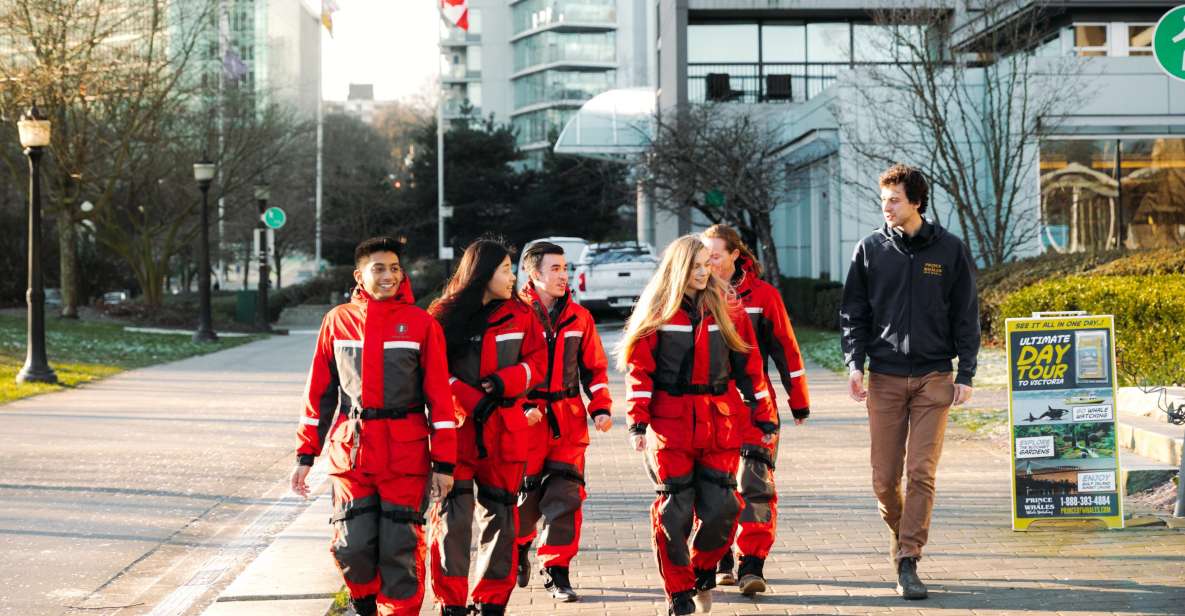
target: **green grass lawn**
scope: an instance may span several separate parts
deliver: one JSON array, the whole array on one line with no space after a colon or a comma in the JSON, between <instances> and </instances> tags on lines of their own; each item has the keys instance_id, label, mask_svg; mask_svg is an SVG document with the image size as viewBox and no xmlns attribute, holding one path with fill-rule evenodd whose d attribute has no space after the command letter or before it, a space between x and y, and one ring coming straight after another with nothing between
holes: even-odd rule
<instances>
[{"instance_id":1,"label":"green grass lawn","mask_svg":"<svg viewBox=\"0 0 1185 616\"><path fill-rule=\"evenodd\" d=\"M840 331L821 329L809 326L795 326L794 331L802 353L805 359L813 361L827 369L842 373L846 372L843 356L840 344Z\"/></svg>"},{"instance_id":2,"label":"green grass lawn","mask_svg":"<svg viewBox=\"0 0 1185 616\"><path fill-rule=\"evenodd\" d=\"M25 397L75 386L127 370L176 360L229 348L259 339L259 336L223 337L213 344L194 343L188 336L172 334L153 334L126 332L120 324L62 319L52 316L46 318L46 345L50 364L57 374L59 381L57 385L33 384L16 384L15 377L23 365L26 352L25 318L0 315L0 404Z\"/></svg>"}]
</instances>

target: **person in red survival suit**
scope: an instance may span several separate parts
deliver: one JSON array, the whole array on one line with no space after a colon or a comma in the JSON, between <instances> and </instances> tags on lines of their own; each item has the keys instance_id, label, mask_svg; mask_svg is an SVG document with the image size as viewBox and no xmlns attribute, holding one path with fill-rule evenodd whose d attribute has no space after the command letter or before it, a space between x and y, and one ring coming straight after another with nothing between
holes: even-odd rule
<instances>
[{"instance_id":1,"label":"person in red survival suit","mask_svg":"<svg viewBox=\"0 0 1185 616\"><path fill-rule=\"evenodd\" d=\"M431 547L432 587L443 616L470 614L468 581L475 503L477 508L480 537L476 583L472 590L472 600L484 615L502 615L514 586L516 565L517 495L522 483L528 451L528 428L543 420L542 412L524 396L542 381L546 367L546 346L540 325L532 310L515 295L509 249L495 240L478 240L468 247L443 294L428 310L442 324L447 341L451 385L459 417L464 418L458 430L458 457L454 487L445 499L431 509Z\"/></svg>"},{"instance_id":2,"label":"person in red survival suit","mask_svg":"<svg viewBox=\"0 0 1185 616\"><path fill-rule=\"evenodd\" d=\"M709 254L698 235L686 235L670 243L628 322L619 351L619 366L627 375L628 424L635 450L646 452L646 466L659 493L651 507L653 543L669 603L669 613L676 615L710 611L717 563L730 546L742 504L735 479L741 446L741 420L750 420L745 404L754 405L753 416L769 443L777 429L753 329L726 282L712 275L708 267Z\"/></svg>"},{"instance_id":3,"label":"person in red survival suit","mask_svg":"<svg viewBox=\"0 0 1185 616\"><path fill-rule=\"evenodd\" d=\"M753 324L763 362L763 373L767 375L770 359L776 368L788 397L788 405L796 425L802 425L809 415L809 396L803 360L785 306L777 289L760 279L761 265L736 231L728 226L717 224L704 231L702 237L711 254L709 261L714 273L723 280L729 281ZM762 568L774 542L777 522L777 495L774 476L780 441L777 433L771 443L763 444L761 432L751 425L744 430L738 481L745 506L741 513L736 543L740 558L740 566L734 578L733 572L734 558L731 550L724 555L717 569L717 583L723 585L738 584L743 595L750 596L768 589ZM769 382L770 398L774 405L774 422L780 426L773 386Z\"/></svg>"},{"instance_id":4,"label":"person in red survival suit","mask_svg":"<svg viewBox=\"0 0 1185 616\"><path fill-rule=\"evenodd\" d=\"M383 236L364 241L356 247L354 276L358 285L349 303L335 307L326 315L321 326L305 392L305 402L298 432L297 465L290 478L292 491L308 497L307 475L328 434L329 469L333 494L333 540L330 548L343 576L357 615L417 615L423 602L425 570L424 515L430 497L437 500L450 491L456 455L455 407L447 380L445 337L438 323L414 304L409 281L400 266L401 243Z\"/></svg>"},{"instance_id":5,"label":"person in red survival suit","mask_svg":"<svg viewBox=\"0 0 1185 616\"><path fill-rule=\"evenodd\" d=\"M585 454L589 441L587 417L591 417L597 429L605 433L611 426L610 408L612 404L608 389L607 362L591 313L573 301L569 292L567 265L562 247L549 242L536 242L524 253L522 264L530 279L521 296L533 309L542 324L548 348L548 360L545 378L527 397L545 410L545 421L531 428L531 447L523 487L519 497L518 562L518 586L526 587L531 573L529 555L540 517L543 522L538 555L546 587L556 599L567 602L579 599L570 584L569 567L578 550L582 517L581 506L586 497L584 476ZM581 385L590 399L587 409L580 395Z\"/></svg>"}]
</instances>

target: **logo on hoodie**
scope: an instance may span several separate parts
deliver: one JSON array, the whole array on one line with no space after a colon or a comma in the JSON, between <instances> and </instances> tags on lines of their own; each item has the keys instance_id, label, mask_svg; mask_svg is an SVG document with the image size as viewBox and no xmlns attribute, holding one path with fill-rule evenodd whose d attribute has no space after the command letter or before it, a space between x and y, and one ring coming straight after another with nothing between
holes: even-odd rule
<instances>
[{"instance_id":1,"label":"logo on hoodie","mask_svg":"<svg viewBox=\"0 0 1185 616\"><path fill-rule=\"evenodd\" d=\"M939 263L930 263L928 262L923 264L922 270L923 274L937 276L941 277L943 274L943 266Z\"/></svg>"}]
</instances>

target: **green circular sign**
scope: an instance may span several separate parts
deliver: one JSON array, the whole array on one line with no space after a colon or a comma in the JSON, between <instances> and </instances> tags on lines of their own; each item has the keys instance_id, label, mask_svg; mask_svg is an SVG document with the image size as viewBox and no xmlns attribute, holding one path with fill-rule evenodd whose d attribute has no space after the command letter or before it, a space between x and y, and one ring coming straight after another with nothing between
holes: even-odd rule
<instances>
[{"instance_id":1,"label":"green circular sign","mask_svg":"<svg viewBox=\"0 0 1185 616\"><path fill-rule=\"evenodd\" d=\"M270 207L262 214L262 219L265 225L273 229L279 229L286 223L286 214L280 207Z\"/></svg>"},{"instance_id":2,"label":"green circular sign","mask_svg":"<svg viewBox=\"0 0 1185 616\"><path fill-rule=\"evenodd\" d=\"M1185 81L1185 4L1172 9L1159 20L1154 31L1153 50L1158 63L1164 72L1177 79Z\"/></svg>"}]
</instances>

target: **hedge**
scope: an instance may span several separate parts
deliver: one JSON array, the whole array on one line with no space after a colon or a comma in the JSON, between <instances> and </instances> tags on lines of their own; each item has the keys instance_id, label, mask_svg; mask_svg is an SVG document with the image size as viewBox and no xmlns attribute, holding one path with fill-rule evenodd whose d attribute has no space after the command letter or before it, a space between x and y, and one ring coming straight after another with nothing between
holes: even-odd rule
<instances>
[{"instance_id":1,"label":"hedge","mask_svg":"<svg viewBox=\"0 0 1185 616\"><path fill-rule=\"evenodd\" d=\"M1011 294L1002 302L993 327L998 332L1004 332L1004 319L1011 317L1028 317L1032 312L1082 310L1092 314L1112 314L1115 318L1120 385L1136 385L1142 380L1159 385L1185 383L1185 274L1140 276L1101 276L1079 275L1044 281Z\"/></svg>"},{"instance_id":2,"label":"hedge","mask_svg":"<svg viewBox=\"0 0 1185 616\"><path fill-rule=\"evenodd\" d=\"M782 277L782 290L783 300L794 322L835 330L839 329L839 312L842 295L842 284L838 282L809 278L794 278Z\"/></svg>"}]
</instances>

